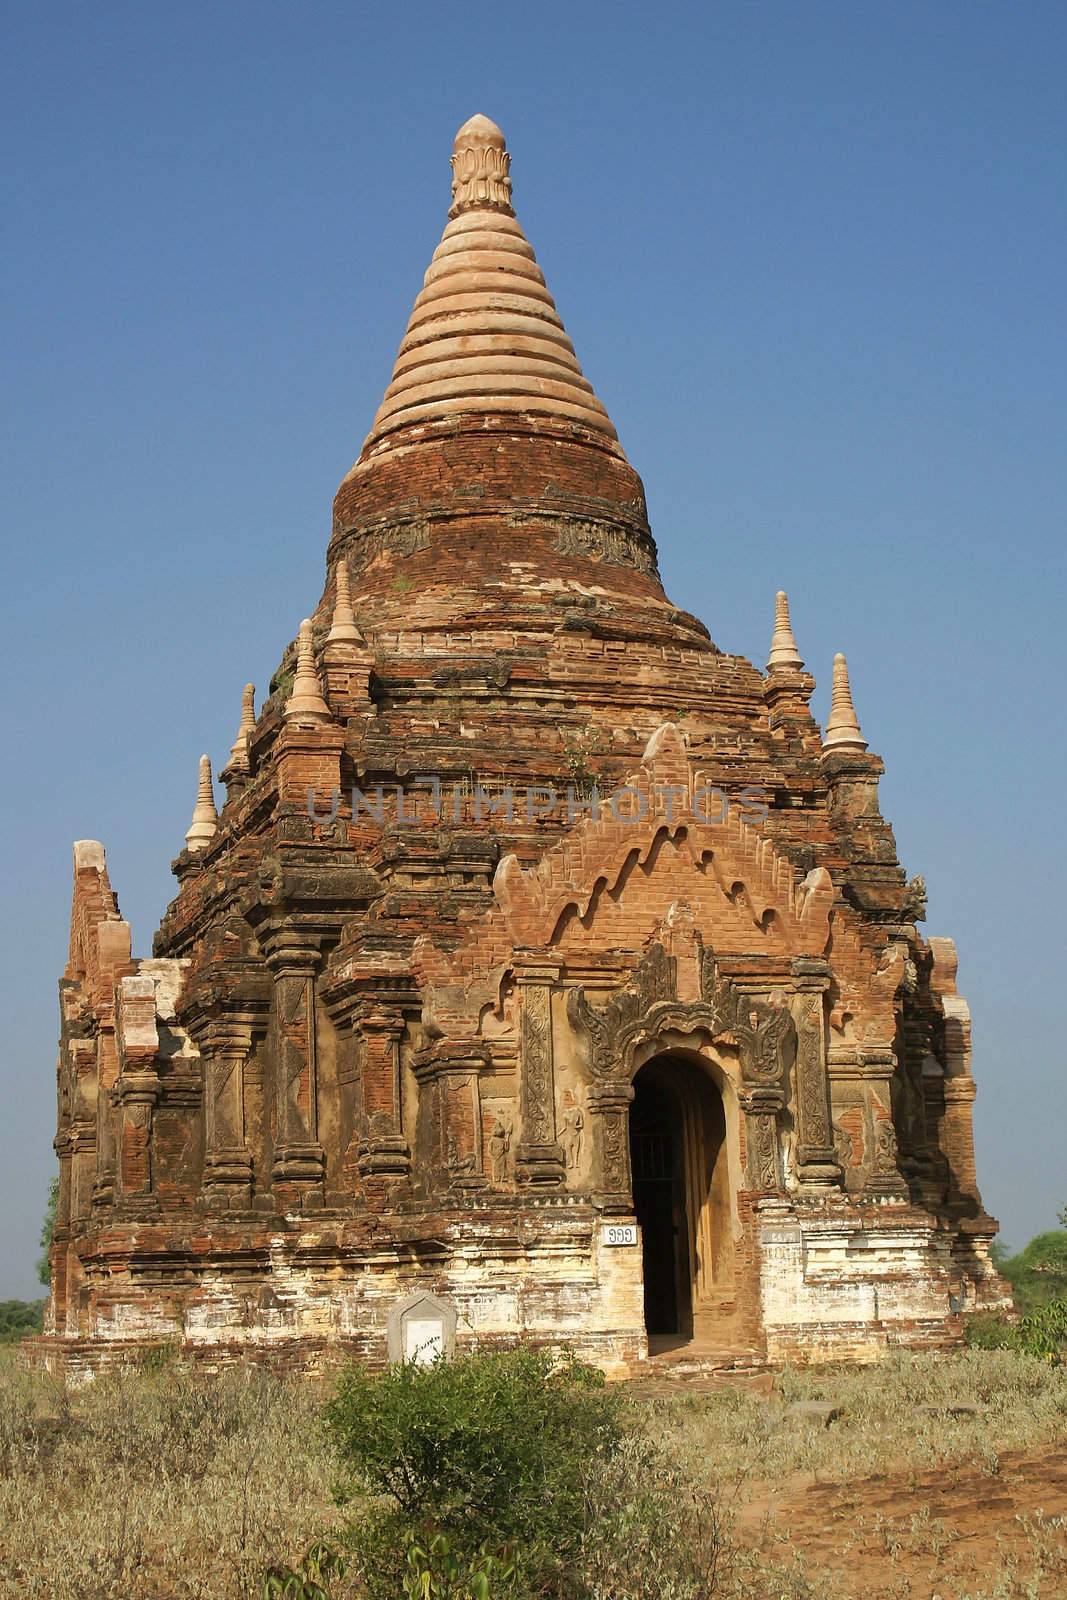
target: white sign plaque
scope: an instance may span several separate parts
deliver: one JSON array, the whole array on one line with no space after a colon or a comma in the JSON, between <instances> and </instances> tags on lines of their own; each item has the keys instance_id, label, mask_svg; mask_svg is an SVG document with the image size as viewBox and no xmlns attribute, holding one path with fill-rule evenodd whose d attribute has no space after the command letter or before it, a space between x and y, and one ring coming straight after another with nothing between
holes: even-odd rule
<instances>
[{"instance_id":1,"label":"white sign plaque","mask_svg":"<svg viewBox=\"0 0 1067 1600\"><path fill-rule=\"evenodd\" d=\"M601 1233L601 1241L603 1245L611 1247L624 1246L636 1246L638 1239L637 1225L631 1224L623 1225L603 1225Z\"/></svg>"},{"instance_id":2,"label":"white sign plaque","mask_svg":"<svg viewBox=\"0 0 1067 1600\"><path fill-rule=\"evenodd\" d=\"M432 1364L444 1351L444 1330L442 1322L436 1318L416 1318L406 1318L403 1325L404 1341L404 1359L415 1364Z\"/></svg>"}]
</instances>

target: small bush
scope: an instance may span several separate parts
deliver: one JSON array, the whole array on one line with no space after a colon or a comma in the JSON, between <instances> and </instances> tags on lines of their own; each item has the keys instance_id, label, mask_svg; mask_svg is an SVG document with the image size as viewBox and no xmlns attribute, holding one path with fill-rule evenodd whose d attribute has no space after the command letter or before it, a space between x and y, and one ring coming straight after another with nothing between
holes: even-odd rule
<instances>
[{"instance_id":1,"label":"small bush","mask_svg":"<svg viewBox=\"0 0 1067 1600\"><path fill-rule=\"evenodd\" d=\"M998 1313L980 1313L969 1319L965 1331L967 1343L974 1348L987 1350L1007 1349L1043 1359L1055 1364L1067 1358L1067 1297L1046 1301L1015 1322Z\"/></svg>"},{"instance_id":2,"label":"small bush","mask_svg":"<svg viewBox=\"0 0 1067 1600\"><path fill-rule=\"evenodd\" d=\"M456 1556L444 1534L436 1534L425 1547L413 1536L409 1540L406 1556L408 1570L402 1592L405 1600L522 1600L516 1588L517 1570L514 1564L482 1547L473 1557Z\"/></svg>"},{"instance_id":3,"label":"small bush","mask_svg":"<svg viewBox=\"0 0 1067 1600\"><path fill-rule=\"evenodd\" d=\"M1019 1349L1017 1325L998 1311L976 1312L967 1318L964 1325L964 1334L967 1345L971 1348L980 1350Z\"/></svg>"},{"instance_id":4,"label":"small bush","mask_svg":"<svg viewBox=\"0 0 1067 1600\"><path fill-rule=\"evenodd\" d=\"M378 1503L363 1507L351 1526L353 1545L371 1595L394 1600L410 1572L407 1558L412 1535L427 1549L443 1534L451 1560L469 1563L486 1553L517 1566L525 1583L545 1585L575 1556L585 1530L587 1472L616 1455L625 1433L622 1397L606 1388L601 1374L571 1357L529 1347L510 1351L467 1355L426 1365L404 1364L376 1377L354 1367L345 1374L325 1418L345 1476L342 1496L372 1495Z\"/></svg>"}]
</instances>

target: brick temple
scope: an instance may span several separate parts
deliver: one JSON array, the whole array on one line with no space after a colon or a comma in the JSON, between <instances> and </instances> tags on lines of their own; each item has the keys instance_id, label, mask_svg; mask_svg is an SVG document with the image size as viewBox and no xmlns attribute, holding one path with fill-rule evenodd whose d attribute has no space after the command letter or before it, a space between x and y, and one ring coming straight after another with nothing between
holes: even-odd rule
<instances>
[{"instance_id":1,"label":"brick temple","mask_svg":"<svg viewBox=\"0 0 1067 1600\"><path fill-rule=\"evenodd\" d=\"M861 734L843 655L833 657L831 718L820 732L784 593L768 600L769 661L764 669L724 649L663 591L640 480L580 365L514 210L504 136L481 116L456 135L451 206L371 432L335 497L323 595L288 647L259 709L249 684L217 797L207 756L171 903L148 959L135 959L100 843L76 843L69 961L62 980L57 1139L61 1181L48 1316L37 1358L76 1371L165 1340L215 1362L245 1357L311 1368L348 1354L373 1362L489 1341L564 1341L617 1376L664 1349L724 1365L812 1357L867 1359L894 1345L951 1345L968 1310L1004 1302L973 1162L971 1026L951 939L923 937L924 880L906 877L878 800L883 764Z\"/></svg>"}]
</instances>

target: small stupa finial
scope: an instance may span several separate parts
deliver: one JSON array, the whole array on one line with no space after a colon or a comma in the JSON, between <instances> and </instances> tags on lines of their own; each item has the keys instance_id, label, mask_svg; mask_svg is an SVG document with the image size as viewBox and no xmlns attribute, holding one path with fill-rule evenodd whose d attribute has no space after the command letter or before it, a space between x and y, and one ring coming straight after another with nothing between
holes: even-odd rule
<instances>
[{"instance_id":1,"label":"small stupa finial","mask_svg":"<svg viewBox=\"0 0 1067 1600\"><path fill-rule=\"evenodd\" d=\"M775 600L775 624L767 666L769 673L778 670L802 670L803 662L800 656L791 624L787 594L783 589L777 592Z\"/></svg>"},{"instance_id":2,"label":"small stupa finial","mask_svg":"<svg viewBox=\"0 0 1067 1600\"><path fill-rule=\"evenodd\" d=\"M190 827L185 837L188 850L195 853L205 849L218 829L218 815L214 796L211 763L207 754L200 756L197 798Z\"/></svg>"},{"instance_id":3,"label":"small stupa finial","mask_svg":"<svg viewBox=\"0 0 1067 1600\"><path fill-rule=\"evenodd\" d=\"M867 750L867 741L863 738L852 699L846 657L842 652L834 655L831 708L823 743L823 752L847 750L859 752Z\"/></svg>"},{"instance_id":4,"label":"small stupa finial","mask_svg":"<svg viewBox=\"0 0 1067 1600\"><path fill-rule=\"evenodd\" d=\"M328 645L338 643L361 645L363 641L356 623L350 597L348 565L343 559L337 563L335 597L331 623L326 641Z\"/></svg>"},{"instance_id":5,"label":"small stupa finial","mask_svg":"<svg viewBox=\"0 0 1067 1600\"><path fill-rule=\"evenodd\" d=\"M228 765L232 770L243 773L250 771L249 741L256 724L254 703L255 691L254 685L250 683L245 685L242 695L241 717L238 731L230 752Z\"/></svg>"},{"instance_id":6,"label":"small stupa finial","mask_svg":"<svg viewBox=\"0 0 1067 1600\"><path fill-rule=\"evenodd\" d=\"M315 723L329 722L331 718L330 710L324 698L315 662L311 619L304 619L300 625L298 641L297 664L291 693L284 710L284 719Z\"/></svg>"},{"instance_id":7,"label":"small stupa finial","mask_svg":"<svg viewBox=\"0 0 1067 1600\"><path fill-rule=\"evenodd\" d=\"M513 215L511 201L510 160L502 130L487 117L477 114L463 124L456 134L452 158L452 204L449 211L450 219L472 210L491 210Z\"/></svg>"}]
</instances>

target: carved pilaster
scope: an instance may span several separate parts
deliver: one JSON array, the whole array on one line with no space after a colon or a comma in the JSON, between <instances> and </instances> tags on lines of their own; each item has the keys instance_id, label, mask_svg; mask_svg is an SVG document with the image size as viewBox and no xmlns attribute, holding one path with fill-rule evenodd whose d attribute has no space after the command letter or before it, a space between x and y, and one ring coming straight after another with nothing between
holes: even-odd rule
<instances>
[{"instance_id":1,"label":"carved pilaster","mask_svg":"<svg viewBox=\"0 0 1067 1600\"><path fill-rule=\"evenodd\" d=\"M797 1177L802 1184L821 1186L840 1184L841 1168L836 1154L831 1115L829 1081L827 1070L823 995L830 982L829 968L819 960L796 960L794 969L799 995L795 1018L797 1029L796 1084L797 1137L796 1154Z\"/></svg>"},{"instance_id":2,"label":"carved pilaster","mask_svg":"<svg viewBox=\"0 0 1067 1600\"><path fill-rule=\"evenodd\" d=\"M154 1207L152 1159L152 1120L160 1085L157 1069L159 1042L156 1024L155 985L150 977L128 976L121 979L117 989L116 1030L120 1069L112 1094L119 1111L120 1128L117 1175L118 1197L124 1207L140 1209Z\"/></svg>"},{"instance_id":3,"label":"carved pilaster","mask_svg":"<svg viewBox=\"0 0 1067 1600\"><path fill-rule=\"evenodd\" d=\"M404 1133L400 1044L404 1029L403 1015L392 1009L366 1006L359 1013L359 1027L363 1042L363 1107L365 1123L359 1146L358 1167L365 1179L394 1179L408 1176L410 1169L410 1148Z\"/></svg>"},{"instance_id":4,"label":"carved pilaster","mask_svg":"<svg viewBox=\"0 0 1067 1600\"><path fill-rule=\"evenodd\" d=\"M783 1188L778 1136L778 1117L783 1107L783 1097L780 1091L772 1087L749 1086L741 1091L740 1099L745 1118L746 1171L749 1189L758 1193L775 1194L781 1192Z\"/></svg>"},{"instance_id":5,"label":"carved pilaster","mask_svg":"<svg viewBox=\"0 0 1067 1600\"><path fill-rule=\"evenodd\" d=\"M486 1044L476 1039L440 1040L421 1052L414 1066L421 1093L429 1097L435 1169L447 1184L467 1188L482 1188L487 1182L483 1149L480 1075L490 1060ZM504 1176L511 1145L508 1141L506 1150L497 1150L493 1177L498 1183Z\"/></svg>"},{"instance_id":6,"label":"carved pilaster","mask_svg":"<svg viewBox=\"0 0 1067 1600\"><path fill-rule=\"evenodd\" d=\"M124 1071L112 1093L120 1115L120 1130L117 1197L123 1206L139 1209L154 1208L157 1204L153 1191L152 1152L152 1121L159 1090L159 1077L154 1071Z\"/></svg>"},{"instance_id":7,"label":"carved pilaster","mask_svg":"<svg viewBox=\"0 0 1067 1600\"><path fill-rule=\"evenodd\" d=\"M205 1028L195 1030L204 1067L205 1157L201 1191L204 1204L211 1209L240 1209L250 1205L254 1162L247 1142L244 1083L245 1072L252 1045L255 1013L232 1013L211 1019Z\"/></svg>"},{"instance_id":8,"label":"carved pilaster","mask_svg":"<svg viewBox=\"0 0 1067 1600\"><path fill-rule=\"evenodd\" d=\"M608 1081L592 1085L587 1092L587 1101L594 1154L595 1201L603 1211L611 1213L631 1213L633 1208L629 1142L629 1108L634 1096L633 1086L627 1081Z\"/></svg>"},{"instance_id":9,"label":"carved pilaster","mask_svg":"<svg viewBox=\"0 0 1067 1600\"><path fill-rule=\"evenodd\" d=\"M976 1095L976 1081L968 1074L945 1077L942 1086L945 1110L942 1131L942 1141L947 1154L950 1172L949 1202L959 1205L962 1200L965 1210L982 1209L976 1176L973 1130L973 1106Z\"/></svg>"},{"instance_id":10,"label":"carved pilaster","mask_svg":"<svg viewBox=\"0 0 1067 1600\"><path fill-rule=\"evenodd\" d=\"M315 1008L315 983L320 961L318 947L302 937L300 930L272 929L265 959L273 979L275 1137L271 1178L278 1204L284 1208L314 1208L322 1205L325 1155L318 1138Z\"/></svg>"},{"instance_id":11,"label":"carved pilaster","mask_svg":"<svg viewBox=\"0 0 1067 1600\"><path fill-rule=\"evenodd\" d=\"M521 1009L521 1082L522 1139L517 1152L516 1170L520 1182L539 1185L563 1183L565 1175L564 1151L557 1141L551 1000L551 980L556 974L554 969L523 972L518 975Z\"/></svg>"},{"instance_id":12,"label":"carved pilaster","mask_svg":"<svg viewBox=\"0 0 1067 1600\"><path fill-rule=\"evenodd\" d=\"M361 1189L370 1204L380 1204L399 1181L410 1176L411 1152L405 1129L408 1112L404 1105L402 1047L406 1027L405 1010L414 1003L411 975L367 970L357 974L347 971L330 974L322 985L322 998L338 1031L339 1049L338 1074L342 1098L343 1169L352 1192Z\"/></svg>"},{"instance_id":13,"label":"carved pilaster","mask_svg":"<svg viewBox=\"0 0 1067 1600\"><path fill-rule=\"evenodd\" d=\"M112 1094L118 1074L117 1044L109 1007L107 1020L101 1021L95 1039L95 1069L97 1085L96 1102L97 1123L96 1136L96 1170L92 1190L92 1206L97 1209L111 1206L115 1197L116 1171L116 1115Z\"/></svg>"},{"instance_id":14,"label":"carved pilaster","mask_svg":"<svg viewBox=\"0 0 1067 1600\"><path fill-rule=\"evenodd\" d=\"M893 1117L892 1082L897 1066L896 1056L891 1048L880 1049L874 1046L864 1046L863 1060L871 1146L871 1162L865 1187L865 1193L877 1198L900 1199L907 1198L909 1193L907 1182L900 1170L898 1142Z\"/></svg>"}]
</instances>

